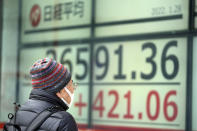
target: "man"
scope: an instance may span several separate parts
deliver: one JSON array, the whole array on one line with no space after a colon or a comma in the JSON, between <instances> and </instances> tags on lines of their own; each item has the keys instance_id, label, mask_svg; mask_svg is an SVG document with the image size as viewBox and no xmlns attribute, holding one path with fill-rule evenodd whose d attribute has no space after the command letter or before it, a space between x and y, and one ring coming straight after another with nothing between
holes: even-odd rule
<instances>
[{"instance_id":1,"label":"man","mask_svg":"<svg viewBox=\"0 0 197 131\"><path fill-rule=\"evenodd\" d=\"M73 99L74 91L76 87L76 86L71 79L71 76L69 72L66 67L52 59L46 58L43 59L41 59L34 63L30 71L30 72L32 79L32 86L33 88L30 94L29 100L23 105L21 107L18 111L16 115L16 124L20 126L22 130L22 131L25 130L32 120L36 118L39 114L40 113L46 109L53 106L61 107L62 110L60 110L57 112L53 114L43 122L39 129L41 131L45 130L50 131L77 131L77 125L72 115L65 111L71 106Z\"/></svg>"}]
</instances>

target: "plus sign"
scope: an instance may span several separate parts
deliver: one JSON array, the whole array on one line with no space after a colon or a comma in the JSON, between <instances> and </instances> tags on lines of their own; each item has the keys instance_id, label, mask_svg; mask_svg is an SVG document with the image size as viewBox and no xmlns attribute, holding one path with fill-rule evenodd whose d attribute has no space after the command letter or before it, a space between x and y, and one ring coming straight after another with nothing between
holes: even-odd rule
<instances>
[{"instance_id":1,"label":"plus sign","mask_svg":"<svg viewBox=\"0 0 197 131\"><path fill-rule=\"evenodd\" d=\"M82 102L82 94L79 94L79 102L74 104L76 105L74 106L79 107L79 110L78 115L81 116L82 112L82 107L86 107L87 105L87 104Z\"/></svg>"}]
</instances>

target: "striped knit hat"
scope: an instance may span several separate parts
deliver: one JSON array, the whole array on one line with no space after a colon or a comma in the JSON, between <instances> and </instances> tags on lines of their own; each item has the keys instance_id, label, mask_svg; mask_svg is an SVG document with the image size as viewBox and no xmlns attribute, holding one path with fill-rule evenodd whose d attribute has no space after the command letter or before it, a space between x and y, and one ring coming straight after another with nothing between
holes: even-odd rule
<instances>
[{"instance_id":1,"label":"striped knit hat","mask_svg":"<svg viewBox=\"0 0 197 131\"><path fill-rule=\"evenodd\" d=\"M34 63L30 71L30 72L32 79L32 87L36 89L42 89L51 92L56 93L58 92L65 87L66 84L70 81L71 77L71 76L68 70L61 64L52 59L48 58L44 58L39 60Z\"/></svg>"}]
</instances>

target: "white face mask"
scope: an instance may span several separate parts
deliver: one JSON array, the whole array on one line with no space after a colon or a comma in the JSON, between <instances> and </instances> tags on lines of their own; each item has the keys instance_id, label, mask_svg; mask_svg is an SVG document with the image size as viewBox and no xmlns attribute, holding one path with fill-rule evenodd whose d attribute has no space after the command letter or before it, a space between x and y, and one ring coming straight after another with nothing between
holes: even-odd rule
<instances>
[{"instance_id":1,"label":"white face mask","mask_svg":"<svg viewBox=\"0 0 197 131\"><path fill-rule=\"evenodd\" d=\"M72 94L66 87L64 88L65 90L69 95L71 99L71 101L69 105L68 102L62 98L60 99L70 108L73 102L74 98L74 93Z\"/></svg>"}]
</instances>

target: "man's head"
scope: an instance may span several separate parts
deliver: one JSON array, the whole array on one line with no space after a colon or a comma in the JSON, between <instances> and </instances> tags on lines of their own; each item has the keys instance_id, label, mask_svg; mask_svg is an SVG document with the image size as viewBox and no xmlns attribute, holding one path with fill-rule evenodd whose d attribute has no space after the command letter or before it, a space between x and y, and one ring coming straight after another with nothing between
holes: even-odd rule
<instances>
[{"instance_id":1,"label":"man's head","mask_svg":"<svg viewBox=\"0 0 197 131\"><path fill-rule=\"evenodd\" d=\"M61 99L63 100L65 104L69 107L73 99L74 89L75 88L73 85L70 74L66 67L52 59L48 58L44 58L39 60L34 63L30 71L30 72L32 79L32 87L35 89L41 89L47 92L55 94Z\"/></svg>"}]
</instances>

